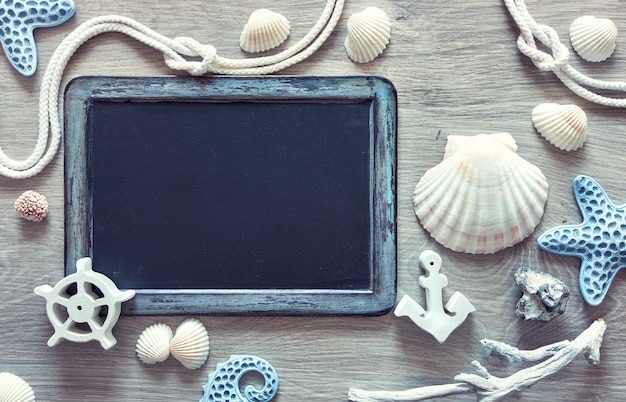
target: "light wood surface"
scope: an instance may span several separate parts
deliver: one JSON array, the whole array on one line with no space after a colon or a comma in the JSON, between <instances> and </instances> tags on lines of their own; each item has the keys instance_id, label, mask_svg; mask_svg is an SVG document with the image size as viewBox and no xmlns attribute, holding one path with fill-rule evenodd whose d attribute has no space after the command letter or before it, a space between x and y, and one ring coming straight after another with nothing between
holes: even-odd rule
<instances>
[{"instance_id":1,"label":"light wood surface","mask_svg":"<svg viewBox=\"0 0 626 402\"><path fill-rule=\"evenodd\" d=\"M135 341L143 329L154 322L165 322L175 327L184 317L121 317L113 332L119 344L107 352L97 343L78 344L65 342L51 349L45 344L53 331L45 313L45 301L32 292L37 285L54 284L64 276L63 151L40 175L23 181L0 178L0 370L17 374L31 384L39 401L199 401L208 374L231 354L253 354L269 360L279 373L280 387L276 401L346 401L348 388L397 390L452 382L455 374L474 371L469 362L479 359L495 375L508 375L523 366L490 364L478 341L485 337L528 349L575 337L600 316L608 322L599 368L591 366L582 358L521 394L520 401L552 400L619 401L626 390L623 374L626 368L624 299L626 287L623 274L618 274L604 302L596 308L584 304L578 288L579 259L548 254L537 247L536 238L544 231L561 224L579 222L581 218L571 192L571 180L580 173L597 179L617 205L626 202L623 180L626 116L624 111L594 105L573 95L553 74L539 71L515 46L518 32L501 1L348 1L340 24L324 46L313 57L281 73L292 75L337 75L370 74L389 78L398 90L398 298L407 293L424 304L424 291L417 285L419 253L430 248L440 253L449 283L445 300L457 289L469 298L478 310L442 345L404 318L387 315L379 317L275 317L201 316L211 335L211 354L205 367L191 372L172 359L154 366L143 365L134 354ZM429 237L414 216L411 197L414 186L425 171L441 160L448 134L473 135L507 130L517 139L520 155L543 170L551 187L544 218L533 235L519 245L491 256L474 256L447 251ZM323 0L209 1L134 0L77 1L77 14L63 26L35 31L40 60L37 73L32 78L23 78L0 56L0 146L14 159L29 156L37 136L38 92L46 63L63 37L85 20L108 13L129 16L168 36L190 36L201 42L213 44L223 56L246 57L237 47L240 31L252 11L263 6L285 14L293 27L288 44L293 44L309 30L325 5ZM172 74L159 53L119 34L105 34L86 43L71 60L61 85L80 75L159 76ZM572 295L565 315L548 322L525 322L514 315L519 292L513 284L513 272L522 265L550 272L571 286ZM588 142L580 151L565 153L551 146L536 133L529 118L532 108L542 102L574 103L586 110L589 126ZM369 5L383 8L392 19L392 40L383 57L361 66L349 61L343 49L347 17ZM569 24L577 17L587 14L608 17L626 31L626 2L606 0L552 2L529 0L527 6L537 21L554 27L568 47ZM39 225L19 218L13 210L13 201L28 188L43 193L50 202L50 216ZM626 53L618 36L618 49L609 61L589 66L572 53L572 63L597 78L626 79ZM475 396L463 395L445 400L472 401Z\"/></svg>"}]
</instances>

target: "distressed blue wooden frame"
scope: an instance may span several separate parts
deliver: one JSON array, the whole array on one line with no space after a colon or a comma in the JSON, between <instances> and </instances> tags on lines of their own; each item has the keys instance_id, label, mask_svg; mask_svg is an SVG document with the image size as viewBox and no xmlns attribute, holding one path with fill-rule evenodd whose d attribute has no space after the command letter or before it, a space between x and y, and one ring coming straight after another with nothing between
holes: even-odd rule
<instances>
[{"instance_id":1,"label":"distressed blue wooden frame","mask_svg":"<svg viewBox=\"0 0 626 402\"><path fill-rule=\"evenodd\" d=\"M370 218L370 285L367 289L347 290L286 289L136 289L136 298L123 304L123 313L160 315L165 314L309 314L319 315L334 314L378 315L387 313L394 306L396 294L396 151L397 100L394 87L388 80L378 77L190 77L132 78L82 77L75 79L69 84L65 94L65 244L65 274L75 273L75 262L80 258L92 255L92 223L86 154L85 134L88 109L91 102L100 99L125 101L132 100L205 101L209 102L246 100L258 102L295 99L316 102L370 102L370 193L371 199Z\"/></svg>"}]
</instances>

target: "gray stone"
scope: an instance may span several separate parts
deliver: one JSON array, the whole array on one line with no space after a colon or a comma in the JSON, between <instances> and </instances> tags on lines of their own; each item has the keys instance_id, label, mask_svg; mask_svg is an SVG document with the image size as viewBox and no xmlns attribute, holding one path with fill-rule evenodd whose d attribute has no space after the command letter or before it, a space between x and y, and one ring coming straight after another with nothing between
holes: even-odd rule
<instances>
[{"instance_id":1,"label":"gray stone","mask_svg":"<svg viewBox=\"0 0 626 402\"><path fill-rule=\"evenodd\" d=\"M553 318L564 313L570 293L568 287L563 282L549 274L537 270L533 270L527 267L521 267L516 272L514 278L515 282L523 294L517 303L516 310L517 315L527 320L535 320L548 321Z\"/></svg>"}]
</instances>

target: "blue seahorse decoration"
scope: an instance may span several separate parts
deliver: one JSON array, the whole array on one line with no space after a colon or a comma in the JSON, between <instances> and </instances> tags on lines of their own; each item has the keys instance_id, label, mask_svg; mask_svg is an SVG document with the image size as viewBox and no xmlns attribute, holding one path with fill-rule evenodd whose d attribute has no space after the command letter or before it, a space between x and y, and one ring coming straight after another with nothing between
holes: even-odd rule
<instances>
[{"instance_id":1,"label":"blue seahorse decoration","mask_svg":"<svg viewBox=\"0 0 626 402\"><path fill-rule=\"evenodd\" d=\"M203 387L204 395L200 402L266 402L271 400L276 395L278 388L278 378L276 372L269 362L263 359L258 357L247 355L231 355L226 362L218 364L216 370L209 375L207 384ZM257 372L263 376L265 382L261 390L253 385L248 385L244 388L243 393L239 386L239 383L243 376L250 372Z\"/></svg>"}]
</instances>

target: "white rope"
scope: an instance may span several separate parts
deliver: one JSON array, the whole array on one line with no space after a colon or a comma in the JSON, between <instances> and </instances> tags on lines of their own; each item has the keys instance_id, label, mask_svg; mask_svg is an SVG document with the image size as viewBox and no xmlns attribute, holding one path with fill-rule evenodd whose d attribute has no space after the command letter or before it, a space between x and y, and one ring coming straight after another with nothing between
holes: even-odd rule
<instances>
[{"instance_id":1,"label":"white rope","mask_svg":"<svg viewBox=\"0 0 626 402\"><path fill-rule=\"evenodd\" d=\"M31 177L41 172L54 157L60 145L62 134L58 100L61 80L65 69L70 59L80 46L92 38L103 33L113 32L122 33L163 53L165 62L169 68L198 76L208 73L238 75L258 75L274 73L300 62L309 57L320 48L333 31L341 16L343 10L344 0L328 0L319 19L306 36L289 48L275 55L243 59L231 59L218 56L214 46L202 44L191 38L183 37L173 39L166 37L130 18L113 15L94 18L83 23L68 35L56 49L49 62L42 80L39 103L39 134L34 151L27 159L19 161L10 158L0 149L0 174L10 178L18 179Z\"/></svg>"},{"instance_id":2,"label":"white rope","mask_svg":"<svg viewBox=\"0 0 626 402\"><path fill-rule=\"evenodd\" d=\"M520 30L520 35L517 41L517 45L521 53L529 57L541 71L553 71L565 85L577 95L589 101L606 106L626 108L626 98L615 98L604 96L594 92L588 88L626 92L626 82L614 81L605 81L591 78L572 67L569 63L569 49L560 42L558 35L554 29L546 25L538 24L528 12L523 0L503 0L507 8ZM534 38L551 50L551 54L538 49Z\"/></svg>"}]
</instances>

